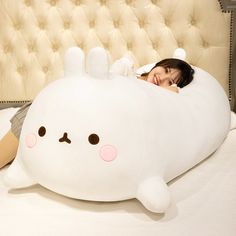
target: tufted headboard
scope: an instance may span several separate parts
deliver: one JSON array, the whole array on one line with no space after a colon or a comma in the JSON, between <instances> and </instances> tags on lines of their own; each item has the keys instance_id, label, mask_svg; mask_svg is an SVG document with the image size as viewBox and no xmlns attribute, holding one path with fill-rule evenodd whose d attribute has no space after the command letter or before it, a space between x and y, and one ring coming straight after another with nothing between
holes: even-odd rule
<instances>
[{"instance_id":1,"label":"tufted headboard","mask_svg":"<svg viewBox=\"0 0 236 236\"><path fill-rule=\"evenodd\" d=\"M66 49L72 46L80 46L86 53L91 47L102 46L110 52L112 61L121 57L127 53L133 57L136 68L145 64L154 62L161 59L172 56L174 50L180 46L187 51L187 61L193 65L200 67L212 74L220 82L231 99L231 91L230 87L231 43L230 39L231 34L232 13L223 9L221 0L111 0L0 0L0 108L19 105L28 100L33 99L40 90L51 81L60 77L63 73L63 56Z\"/></svg>"}]
</instances>

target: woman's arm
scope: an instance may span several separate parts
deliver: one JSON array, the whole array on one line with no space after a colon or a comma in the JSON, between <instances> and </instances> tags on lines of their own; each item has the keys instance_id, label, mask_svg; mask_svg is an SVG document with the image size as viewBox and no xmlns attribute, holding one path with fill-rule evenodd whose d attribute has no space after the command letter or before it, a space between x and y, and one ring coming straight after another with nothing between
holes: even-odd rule
<instances>
[{"instance_id":1,"label":"woman's arm","mask_svg":"<svg viewBox=\"0 0 236 236\"><path fill-rule=\"evenodd\" d=\"M12 133L10 129L0 141L0 168L1 168L10 162L15 158L18 146L19 141L18 140L13 133Z\"/></svg>"}]
</instances>

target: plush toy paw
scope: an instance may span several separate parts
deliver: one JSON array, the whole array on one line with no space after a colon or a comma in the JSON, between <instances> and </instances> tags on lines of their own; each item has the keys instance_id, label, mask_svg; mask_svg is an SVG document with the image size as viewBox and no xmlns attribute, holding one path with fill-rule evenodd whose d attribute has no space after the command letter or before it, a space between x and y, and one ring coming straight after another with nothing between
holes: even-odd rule
<instances>
[{"instance_id":1,"label":"plush toy paw","mask_svg":"<svg viewBox=\"0 0 236 236\"><path fill-rule=\"evenodd\" d=\"M138 189L137 195L137 199L149 210L156 213L163 213L166 211L170 204L171 199L169 190L167 185L162 178L158 177L153 177L143 181L140 185Z\"/></svg>"},{"instance_id":2,"label":"plush toy paw","mask_svg":"<svg viewBox=\"0 0 236 236\"><path fill-rule=\"evenodd\" d=\"M15 160L13 165L10 165L5 175L4 176L3 181L5 185L11 188L21 188L28 187L32 185L36 184L36 183L27 173L22 166L22 165L20 162L19 156L16 156Z\"/></svg>"}]
</instances>

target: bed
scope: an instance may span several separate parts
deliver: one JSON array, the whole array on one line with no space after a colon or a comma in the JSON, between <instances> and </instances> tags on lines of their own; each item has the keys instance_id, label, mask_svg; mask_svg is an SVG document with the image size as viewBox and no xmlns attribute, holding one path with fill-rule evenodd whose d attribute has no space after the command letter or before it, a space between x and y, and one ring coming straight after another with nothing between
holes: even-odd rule
<instances>
[{"instance_id":1,"label":"bed","mask_svg":"<svg viewBox=\"0 0 236 236\"><path fill-rule=\"evenodd\" d=\"M125 0L113 1L106 0L96 1L62 0L40 1L28 0L22 1L10 0L0 2L0 68L1 74L0 101L0 136L4 134L10 126L9 119L19 106L32 99L48 84L63 74L63 56L67 48L73 46L78 46L87 52L93 47L101 46L108 50L111 56L111 61L118 59L124 55L128 55L133 58L136 68L172 55L174 50L180 47L185 49L188 62L209 72L219 81L228 96L232 109L234 109L234 86L235 82L233 18L234 14L234 1L201 0L197 1L177 0ZM231 130L223 145L210 157L187 172L169 183L170 188L174 201L168 211L164 214L155 214L147 211L136 199L113 203L90 202L70 199L56 194L38 185L26 189L16 190L10 190L4 186L2 179L9 166L0 170L0 205L1 235L160 235L235 235L236 229L236 185L235 154L236 130Z\"/></svg>"}]
</instances>

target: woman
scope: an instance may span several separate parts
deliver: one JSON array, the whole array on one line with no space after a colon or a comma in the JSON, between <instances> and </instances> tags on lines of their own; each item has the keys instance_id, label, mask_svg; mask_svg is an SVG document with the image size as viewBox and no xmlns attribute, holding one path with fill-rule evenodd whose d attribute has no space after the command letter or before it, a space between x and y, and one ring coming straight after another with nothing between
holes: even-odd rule
<instances>
[{"instance_id":1,"label":"woman","mask_svg":"<svg viewBox=\"0 0 236 236\"><path fill-rule=\"evenodd\" d=\"M152 68L150 72L142 74L140 78L145 80L156 85L172 91L177 93L181 87L182 88L190 83L193 79L194 71L189 64L184 61L173 58L165 59L159 62ZM24 120L28 110L31 104L31 101L19 109L17 113L12 117L11 122L11 128L3 138L0 142L0 168L1 168L10 162L15 158L18 146L18 142L22 126Z\"/></svg>"},{"instance_id":2,"label":"woman","mask_svg":"<svg viewBox=\"0 0 236 236\"><path fill-rule=\"evenodd\" d=\"M170 59L165 59L155 64L155 65L151 70L151 71L147 73L143 73L140 78L164 88L170 90L174 92L178 92L180 90L177 88L182 88L190 83L193 79L194 70L192 68L189 64L182 60L173 58L168 58Z\"/></svg>"}]
</instances>

